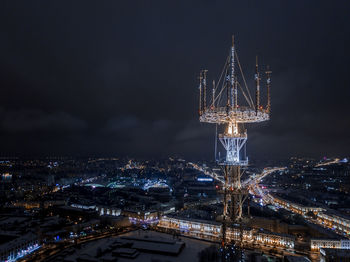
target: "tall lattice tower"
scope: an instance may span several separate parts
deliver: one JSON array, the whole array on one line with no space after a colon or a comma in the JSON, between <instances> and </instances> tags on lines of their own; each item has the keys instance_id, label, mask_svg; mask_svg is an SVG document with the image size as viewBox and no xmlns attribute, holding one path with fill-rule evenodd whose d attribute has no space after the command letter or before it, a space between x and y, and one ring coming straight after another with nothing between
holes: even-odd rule
<instances>
[{"instance_id":1,"label":"tall lattice tower","mask_svg":"<svg viewBox=\"0 0 350 262\"><path fill-rule=\"evenodd\" d=\"M223 126L223 132L216 135L216 142L218 138L226 152L223 157L217 154L217 141L215 144L215 161L221 166L224 173L224 184L222 192L224 201L222 238L223 240L222 245L226 246L226 228L234 224L242 224L243 214L242 210L243 204L248 195L248 189L241 185L242 167L248 166L248 158L245 153L245 148L247 140L247 132L243 124L250 123L261 122L269 120L270 112L270 98L271 70L266 70L266 98L267 102L265 108L261 102L261 89L260 84L261 78L258 66L258 61L256 58L255 73L255 103L251 95L236 51L233 36L232 38L232 45L224 66L223 70L217 82L213 81L213 85L210 92L207 91L207 70L201 70L199 78L199 115L200 122L211 123Z\"/></svg>"}]
</instances>

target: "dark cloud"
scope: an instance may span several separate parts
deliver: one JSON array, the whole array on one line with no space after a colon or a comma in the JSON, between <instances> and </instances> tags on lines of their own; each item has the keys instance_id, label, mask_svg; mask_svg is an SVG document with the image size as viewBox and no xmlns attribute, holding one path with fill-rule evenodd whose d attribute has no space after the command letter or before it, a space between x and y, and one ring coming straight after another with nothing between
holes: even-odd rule
<instances>
[{"instance_id":1,"label":"dark cloud","mask_svg":"<svg viewBox=\"0 0 350 262\"><path fill-rule=\"evenodd\" d=\"M120 130L126 130L134 128L139 128L141 123L140 124L140 120L137 117L133 116L121 116L123 117L113 118L107 121L107 123L105 129L106 132L117 132Z\"/></svg>"},{"instance_id":2,"label":"dark cloud","mask_svg":"<svg viewBox=\"0 0 350 262\"><path fill-rule=\"evenodd\" d=\"M348 99L350 95L349 66L350 22L348 1L281 1L255 1L153 1L149 2L139 1L61 1L53 2L25 1L5 1L0 11L0 106L0 138L2 142L2 154L122 155L149 156L161 156L180 154L190 158L212 158L215 126L199 123L197 113L197 76L200 69L209 68L209 79L217 78L226 57L230 43L230 36L234 32L241 62L249 84L253 84L254 63L255 55L259 55L261 63L270 65L273 71L272 104L272 119L267 123L248 126L248 152L251 158L277 157L304 154L318 157L322 155L348 155L349 141Z\"/></svg>"},{"instance_id":3,"label":"dark cloud","mask_svg":"<svg viewBox=\"0 0 350 262\"><path fill-rule=\"evenodd\" d=\"M76 130L81 130L87 127L86 123L82 120L74 117L67 113L63 112L45 113L39 110L22 109L17 111L6 111L0 110L0 125L4 131L17 133L15 132L21 133L37 131L47 131L58 130L66 132Z\"/></svg>"}]
</instances>

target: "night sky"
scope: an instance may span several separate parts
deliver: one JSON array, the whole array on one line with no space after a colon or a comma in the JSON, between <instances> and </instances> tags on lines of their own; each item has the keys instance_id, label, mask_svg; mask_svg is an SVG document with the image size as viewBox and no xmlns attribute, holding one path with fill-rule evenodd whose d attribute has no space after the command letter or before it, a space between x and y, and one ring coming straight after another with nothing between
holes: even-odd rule
<instances>
[{"instance_id":1,"label":"night sky","mask_svg":"<svg viewBox=\"0 0 350 262\"><path fill-rule=\"evenodd\" d=\"M262 66L269 64L272 70L272 119L268 122L248 126L248 154L251 159L282 158L296 155L316 157L349 155L350 137L349 99L350 95L350 1L163 1L2 1L0 12L0 151L2 156L128 156L149 158L177 155L190 159L213 159L215 127L209 124L200 124L198 118L198 75L200 69L209 69L208 79L217 79L229 51L231 35L235 35L237 49L249 83L253 84L255 55L259 55Z\"/></svg>"}]
</instances>

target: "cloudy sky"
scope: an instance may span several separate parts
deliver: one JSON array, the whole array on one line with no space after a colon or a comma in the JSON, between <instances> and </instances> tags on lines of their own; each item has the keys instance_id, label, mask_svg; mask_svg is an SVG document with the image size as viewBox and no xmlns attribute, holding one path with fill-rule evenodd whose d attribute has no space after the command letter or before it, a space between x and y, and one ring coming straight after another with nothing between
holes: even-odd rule
<instances>
[{"instance_id":1,"label":"cloudy sky","mask_svg":"<svg viewBox=\"0 0 350 262\"><path fill-rule=\"evenodd\" d=\"M350 137L349 99L350 95L350 21L348 1L165 1L3 1L0 16L0 155L24 155L28 156L47 155L124 155L140 157L157 157L177 154L192 159L212 159L215 127L208 124L200 124L197 116L198 96L197 77L200 69L209 69L209 79L217 79L229 50L231 34L235 35L237 47L247 78L253 79L255 55L259 55L262 64L269 64L273 72L271 122L249 126L248 150L250 158L277 158L295 155L316 157L349 155Z\"/></svg>"}]
</instances>

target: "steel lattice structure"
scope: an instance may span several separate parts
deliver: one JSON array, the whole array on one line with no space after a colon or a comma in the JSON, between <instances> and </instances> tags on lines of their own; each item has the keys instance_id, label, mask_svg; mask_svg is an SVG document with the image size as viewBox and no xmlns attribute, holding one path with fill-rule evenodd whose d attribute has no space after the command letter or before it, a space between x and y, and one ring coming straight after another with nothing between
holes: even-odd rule
<instances>
[{"instance_id":1,"label":"steel lattice structure","mask_svg":"<svg viewBox=\"0 0 350 262\"><path fill-rule=\"evenodd\" d=\"M248 158L241 152L245 148L248 137L244 124L261 122L269 120L270 116L270 97L271 71L266 70L266 92L267 102L265 108L261 104L261 90L260 83L261 79L258 66L258 60L256 59L255 73L254 77L255 81L255 102L252 98L236 51L233 36L232 38L232 44L222 72L217 82L213 81L213 84L210 96L207 91L207 70L201 70L199 78L199 118L200 122L209 123L224 126L224 131L216 136L220 141L226 152L224 158L217 157L217 144L215 144L215 159L222 168L224 175L224 183L223 190L224 200L223 223L223 246L226 246L226 227L233 223L242 223L243 215L242 209L243 203L248 195L248 190L246 186L241 184L241 167L248 166Z\"/></svg>"}]
</instances>

